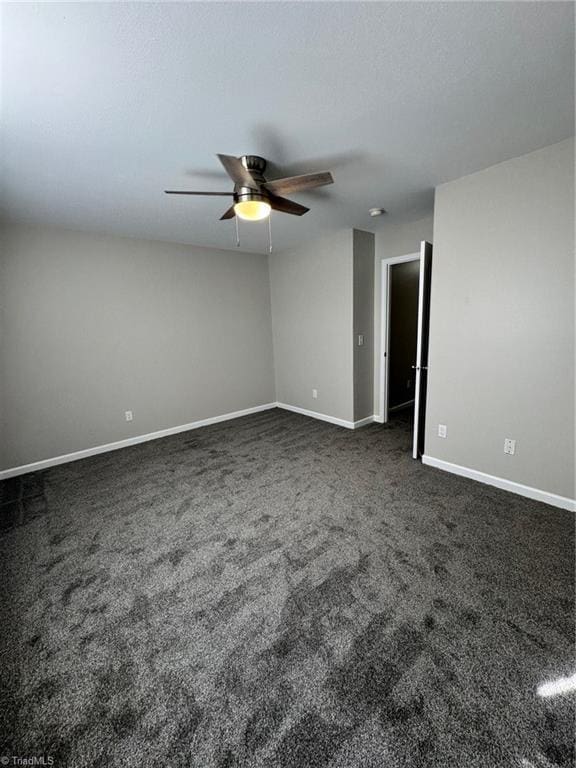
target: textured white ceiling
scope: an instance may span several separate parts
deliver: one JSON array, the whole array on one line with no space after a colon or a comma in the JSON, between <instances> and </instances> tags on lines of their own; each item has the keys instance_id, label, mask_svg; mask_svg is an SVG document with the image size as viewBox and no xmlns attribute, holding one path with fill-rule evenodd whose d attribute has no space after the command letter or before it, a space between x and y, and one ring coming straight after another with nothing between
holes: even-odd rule
<instances>
[{"instance_id":1,"label":"textured white ceiling","mask_svg":"<svg viewBox=\"0 0 576 768\"><path fill-rule=\"evenodd\" d=\"M375 231L390 222L419 217L431 211L434 185L569 137L574 131L574 8L571 3L485 2L349 2L193 3L18 3L2 5L2 212L6 219L60 225L68 228L234 248L234 223L217 221L228 203L226 198L179 198L162 195L163 188L231 189L213 154L261 154L277 165L279 175L332 168L336 182L332 187L291 197L312 208L304 218L273 215L275 247L282 249L337 228L353 226ZM267 231L262 223L241 226L242 250L265 250ZM375 221L367 215L371 206L384 206L390 214Z\"/></svg>"}]
</instances>

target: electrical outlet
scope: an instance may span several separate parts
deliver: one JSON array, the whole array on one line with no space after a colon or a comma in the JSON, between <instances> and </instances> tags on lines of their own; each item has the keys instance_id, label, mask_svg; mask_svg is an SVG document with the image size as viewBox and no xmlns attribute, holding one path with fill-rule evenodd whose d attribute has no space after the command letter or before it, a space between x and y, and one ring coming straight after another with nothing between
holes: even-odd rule
<instances>
[{"instance_id":1,"label":"electrical outlet","mask_svg":"<svg viewBox=\"0 0 576 768\"><path fill-rule=\"evenodd\" d=\"M316 389L312 389L312 397L313 399L317 399L318 397L318 390Z\"/></svg>"},{"instance_id":2,"label":"electrical outlet","mask_svg":"<svg viewBox=\"0 0 576 768\"><path fill-rule=\"evenodd\" d=\"M131 410L127 410L126 412L125 410L125 418L126 422L131 422L133 419L133 413Z\"/></svg>"},{"instance_id":3,"label":"electrical outlet","mask_svg":"<svg viewBox=\"0 0 576 768\"><path fill-rule=\"evenodd\" d=\"M447 426L442 424L438 424L438 437L443 438L447 438Z\"/></svg>"},{"instance_id":4,"label":"electrical outlet","mask_svg":"<svg viewBox=\"0 0 576 768\"><path fill-rule=\"evenodd\" d=\"M515 455L516 440L515 439L505 438L504 445L504 454Z\"/></svg>"},{"instance_id":5,"label":"electrical outlet","mask_svg":"<svg viewBox=\"0 0 576 768\"><path fill-rule=\"evenodd\" d=\"M358 342L357 340L358 346L363 346L364 344L364 334L358 334Z\"/></svg>"}]
</instances>

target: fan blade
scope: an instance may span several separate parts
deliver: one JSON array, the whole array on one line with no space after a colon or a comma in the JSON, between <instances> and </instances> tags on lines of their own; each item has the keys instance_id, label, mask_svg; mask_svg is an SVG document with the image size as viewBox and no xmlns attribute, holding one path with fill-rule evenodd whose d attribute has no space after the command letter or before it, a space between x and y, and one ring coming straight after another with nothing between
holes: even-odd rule
<instances>
[{"instance_id":1,"label":"fan blade","mask_svg":"<svg viewBox=\"0 0 576 768\"><path fill-rule=\"evenodd\" d=\"M235 194L232 192L223 192L201 191L189 191L169 190L165 190L165 194L188 195L213 196L232 196Z\"/></svg>"},{"instance_id":2,"label":"fan blade","mask_svg":"<svg viewBox=\"0 0 576 768\"><path fill-rule=\"evenodd\" d=\"M273 210L279 211L285 213L301 216L308 212L310 209L292 201L273 195L269 195L269 202Z\"/></svg>"},{"instance_id":3,"label":"fan blade","mask_svg":"<svg viewBox=\"0 0 576 768\"><path fill-rule=\"evenodd\" d=\"M324 171L279 179L265 182L263 185L267 190L274 194L281 194L292 193L309 189L325 185L332 184L334 180L330 172Z\"/></svg>"},{"instance_id":4,"label":"fan blade","mask_svg":"<svg viewBox=\"0 0 576 768\"><path fill-rule=\"evenodd\" d=\"M234 156L219 154L217 156L221 162L229 176L237 185L250 188L256 190L260 189L259 188L258 184L253 178L249 171L247 170L239 159Z\"/></svg>"},{"instance_id":5,"label":"fan blade","mask_svg":"<svg viewBox=\"0 0 576 768\"><path fill-rule=\"evenodd\" d=\"M220 218L220 220L224 220L234 218L235 214L234 206L231 206Z\"/></svg>"}]
</instances>

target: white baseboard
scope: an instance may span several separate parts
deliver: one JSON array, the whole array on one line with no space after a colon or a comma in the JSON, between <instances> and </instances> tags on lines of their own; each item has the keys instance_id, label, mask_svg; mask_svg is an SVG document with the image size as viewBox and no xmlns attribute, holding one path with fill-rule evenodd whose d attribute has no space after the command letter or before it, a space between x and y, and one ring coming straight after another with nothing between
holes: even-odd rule
<instances>
[{"instance_id":1,"label":"white baseboard","mask_svg":"<svg viewBox=\"0 0 576 768\"><path fill-rule=\"evenodd\" d=\"M354 429L356 429L375 422L377 418L373 415L367 417L360 420L356 421L353 423Z\"/></svg>"},{"instance_id":2,"label":"white baseboard","mask_svg":"<svg viewBox=\"0 0 576 768\"><path fill-rule=\"evenodd\" d=\"M313 411L296 406L289 405L284 403L277 402L276 407L316 419L324 421L343 427L350 429L356 429L362 427L375 421L375 416L373 415L357 421L351 421L342 419L318 412Z\"/></svg>"},{"instance_id":3,"label":"white baseboard","mask_svg":"<svg viewBox=\"0 0 576 768\"><path fill-rule=\"evenodd\" d=\"M2 480L85 458L99 454L120 449L141 443L173 435L217 423L234 419L274 408L278 405L274 402L212 417L194 422L157 431L71 453L0 471L0 480Z\"/></svg>"},{"instance_id":4,"label":"white baseboard","mask_svg":"<svg viewBox=\"0 0 576 768\"><path fill-rule=\"evenodd\" d=\"M422 462L427 465L461 476L468 478L535 500L572 512L576 511L576 500L561 496L489 474L432 457L427 455L422 455Z\"/></svg>"},{"instance_id":5,"label":"white baseboard","mask_svg":"<svg viewBox=\"0 0 576 768\"><path fill-rule=\"evenodd\" d=\"M328 415L298 407L278 402L277 401L276 406L282 409L327 422L350 429L355 429L355 422L349 421Z\"/></svg>"}]
</instances>

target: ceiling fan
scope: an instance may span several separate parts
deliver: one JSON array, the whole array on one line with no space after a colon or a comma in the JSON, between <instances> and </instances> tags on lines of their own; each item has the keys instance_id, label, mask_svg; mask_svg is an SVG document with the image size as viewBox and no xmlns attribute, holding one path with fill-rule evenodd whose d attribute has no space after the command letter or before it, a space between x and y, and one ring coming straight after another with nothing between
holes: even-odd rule
<instances>
[{"instance_id":1,"label":"ceiling fan","mask_svg":"<svg viewBox=\"0 0 576 768\"><path fill-rule=\"evenodd\" d=\"M309 208L282 197L281 195L302 191L333 183L332 173L325 171L267 181L264 175L267 163L264 158L253 155L245 155L238 158L230 155L218 154L219 159L227 173L234 183L234 191L227 192L165 190L166 194L212 196L226 196L233 197L234 203L219 219L224 220L237 217L250 221L256 221L267 218L272 210L300 216L308 212Z\"/></svg>"}]
</instances>

